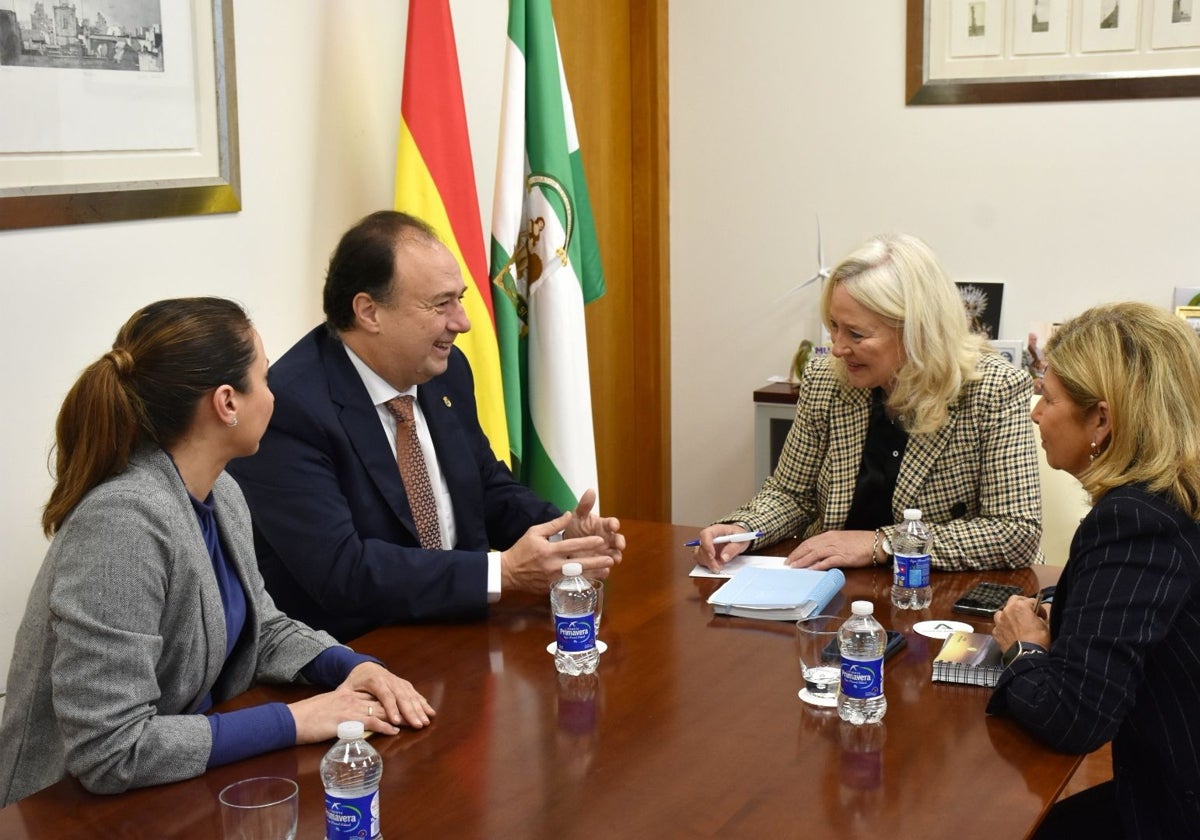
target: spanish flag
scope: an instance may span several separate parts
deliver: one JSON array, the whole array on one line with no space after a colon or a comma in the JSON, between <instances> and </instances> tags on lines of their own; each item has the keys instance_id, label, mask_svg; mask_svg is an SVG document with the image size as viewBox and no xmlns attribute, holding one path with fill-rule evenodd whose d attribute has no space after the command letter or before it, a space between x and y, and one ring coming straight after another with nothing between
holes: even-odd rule
<instances>
[{"instance_id":1,"label":"spanish flag","mask_svg":"<svg viewBox=\"0 0 1200 840\"><path fill-rule=\"evenodd\" d=\"M395 192L395 208L429 222L458 261L467 290L464 304L473 328L455 341L472 366L479 420L497 458L509 463L509 443L493 306L453 29L448 0L410 0L409 8Z\"/></svg>"}]
</instances>

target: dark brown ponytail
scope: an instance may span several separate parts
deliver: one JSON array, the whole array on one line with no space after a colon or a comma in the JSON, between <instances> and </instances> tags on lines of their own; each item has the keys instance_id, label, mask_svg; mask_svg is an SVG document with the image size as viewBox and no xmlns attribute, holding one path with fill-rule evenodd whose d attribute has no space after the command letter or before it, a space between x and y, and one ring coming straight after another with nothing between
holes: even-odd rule
<instances>
[{"instance_id":1,"label":"dark brown ponytail","mask_svg":"<svg viewBox=\"0 0 1200 840\"><path fill-rule=\"evenodd\" d=\"M111 350L87 368L68 392L58 416L56 426L56 483L43 513L42 526L48 536L56 532L84 495L100 483L125 469L135 446L146 441L166 448L178 440L192 422L201 397L224 383L243 393L248 389L248 371L255 353L250 321L239 305L229 300L208 297L164 300L148 305L133 315L120 330Z\"/></svg>"}]
</instances>

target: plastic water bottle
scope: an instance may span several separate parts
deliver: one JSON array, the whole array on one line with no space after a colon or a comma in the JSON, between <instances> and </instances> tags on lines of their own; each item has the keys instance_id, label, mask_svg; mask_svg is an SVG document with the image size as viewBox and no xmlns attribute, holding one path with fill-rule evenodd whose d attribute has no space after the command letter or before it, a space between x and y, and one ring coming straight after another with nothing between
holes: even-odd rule
<instances>
[{"instance_id":1,"label":"plastic water bottle","mask_svg":"<svg viewBox=\"0 0 1200 840\"><path fill-rule=\"evenodd\" d=\"M898 608L919 610L927 608L932 600L932 588L930 584L930 549L932 538L927 526L922 522L920 509L905 509L904 521L896 526L892 544L894 559L894 574L891 595L892 604Z\"/></svg>"},{"instance_id":2,"label":"plastic water bottle","mask_svg":"<svg viewBox=\"0 0 1200 840\"><path fill-rule=\"evenodd\" d=\"M883 686L883 666L886 644L886 632L873 616L873 604L868 601L854 601L851 606L852 615L839 629L838 636L841 659L841 676L838 697L838 714L841 719L856 725L875 723L883 718L887 707Z\"/></svg>"},{"instance_id":3,"label":"plastic water bottle","mask_svg":"<svg viewBox=\"0 0 1200 840\"><path fill-rule=\"evenodd\" d=\"M325 790L326 840L342 840L346 838L370 838L378 840L381 836L378 792L383 769L381 756L364 738L364 724L359 721L344 721L339 724L337 730L338 742L325 754L320 763L320 773Z\"/></svg>"},{"instance_id":4,"label":"plastic water bottle","mask_svg":"<svg viewBox=\"0 0 1200 840\"><path fill-rule=\"evenodd\" d=\"M582 565L576 561L563 564L563 577L551 589L550 598L556 633L556 651L555 662L558 672L571 675L590 674L596 670L599 655L596 646L594 618L597 597L595 590L589 581L582 577Z\"/></svg>"}]
</instances>

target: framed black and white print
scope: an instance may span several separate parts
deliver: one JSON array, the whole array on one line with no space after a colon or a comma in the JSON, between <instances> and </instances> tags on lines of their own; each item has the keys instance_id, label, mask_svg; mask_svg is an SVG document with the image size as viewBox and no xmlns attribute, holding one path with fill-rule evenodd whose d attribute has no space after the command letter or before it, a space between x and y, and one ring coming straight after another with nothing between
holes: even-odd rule
<instances>
[{"instance_id":1,"label":"framed black and white print","mask_svg":"<svg viewBox=\"0 0 1200 840\"><path fill-rule=\"evenodd\" d=\"M0 230L32 227L238 211L241 207L238 161L236 89L231 0L0 0L0 102L5 112L0 120Z\"/></svg>"}]
</instances>

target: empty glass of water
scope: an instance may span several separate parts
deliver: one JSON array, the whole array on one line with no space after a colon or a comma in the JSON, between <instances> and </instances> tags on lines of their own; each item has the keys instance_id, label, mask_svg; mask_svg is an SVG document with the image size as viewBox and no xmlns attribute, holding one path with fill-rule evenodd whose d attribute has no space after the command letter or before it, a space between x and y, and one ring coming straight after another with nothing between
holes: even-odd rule
<instances>
[{"instance_id":1,"label":"empty glass of water","mask_svg":"<svg viewBox=\"0 0 1200 840\"><path fill-rule=\"evenodd\" d=\"M805 702L815 706L836 707L840 676L840 655L837 643L837 633L843 619L835 616L818 615L796 621L796 651L804 684L798 695Z\"/></svg>"}]
</instances>

